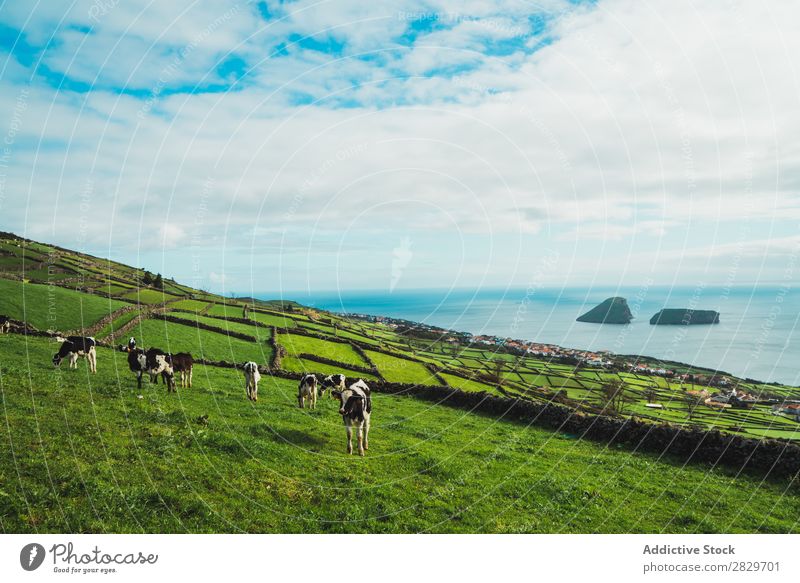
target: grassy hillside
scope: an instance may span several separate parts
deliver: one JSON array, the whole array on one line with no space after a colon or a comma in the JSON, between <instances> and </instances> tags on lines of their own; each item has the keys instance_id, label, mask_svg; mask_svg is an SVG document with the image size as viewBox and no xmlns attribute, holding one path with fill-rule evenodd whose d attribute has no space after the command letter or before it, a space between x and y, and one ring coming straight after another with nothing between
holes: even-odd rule
<instances>
[{"instance_id":1,"label":"grassy hillside","mask_svg":"<svg viewBox=\"0 0 800 583\"><path fill-rule=\"evenodd\" d=\"M366 458L344 455L344 432L333 400L322 399L317 411L299 410L295 403L296 382L265 378L257 405L247 402L238 371L198 366L193 389L169 396L160 385L147 385L140 394L120 352L100 349L98 376L87 376L85 369L54 371L47 361L54 344L45 339L0 338L1 386L6 422L0 428L4 454L0 468L0 527L3 531L144 532L656 532L795 532L800 498L787 493L785 484L774 484L705 467L680 467L665 460L576 440L571 437L403 397L375 395L371 450Z\"/></svg>"},{"instance_id":2,"label":"grassy hillside","mask_svg":"<svg viewBox=\"0 0 800 583\"><path fill-rule=\"evenodd\" d=\"M648 374L587 368L509 353L493 347L450 343L404 334L388 324L350 319L285 302L249 301L251 323L242 321L244 301L216 296L164 279L164 290L145 285L144 271L33 242L0 237L0 313L45 329L89 331L112 346L134 335L141 346L194 354L195 359L236 364L251 360L265 366L277 365L276 377L264 376L257 405L245 400L242 377L234 368L196 366L194 387L169 396L159 384L137 391L123 353L100 348L97 376L88 376L83 361L78 370L54 370L49 360L58 345L51 339L12 334L0 337L0 385L4 418L0 438L0 528L5 531L71 531L458 532L795 532L798 485L698 466L682 467L670 460L578 440L571 436L437 405L408 396L376 395L372 446L366 460L344 456L344 432L332 400L323 399L315 413L296 409L296 381L277 378L288 373L346 374L349 378L440 386L544 403L554 400L580 411L597 414L606 385L620 382L629 399L620 415L757 437L800 439L800 423L772 414L764 404L748 409L720 409L692 404L690 396L698 387ZM800 397L796 388L735 379L739 388L753 394Z\"/></svg>"},{"instance_id":3,"label":"grassy hillside","mask_svg":"<svg viewBox=\"0 0 800 583\"><path fill-rule=\"evenodd\" d=\"M0 314L25 321L42 330L50 329L64 331L88 327L109 314L125 306L125 302L81 293L60 287L0 279Z\"/></svg>"}]
</instances>

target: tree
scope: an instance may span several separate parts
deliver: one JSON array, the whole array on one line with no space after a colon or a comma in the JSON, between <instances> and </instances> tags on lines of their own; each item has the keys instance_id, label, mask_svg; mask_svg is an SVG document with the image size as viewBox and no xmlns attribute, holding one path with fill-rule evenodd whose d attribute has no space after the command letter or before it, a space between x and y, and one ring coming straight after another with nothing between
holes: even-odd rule
<instances>
[{"instance_id":1,"label":"tree","mask_svg":"<svg viewBox=\"0 0 800 583\"><path fill-rule=\"evenodd\" d=\"M658 395L655 387L649 386L643 393L648 403L655 403L658 399Z\"/></svg>"},{"instance_id":2,"label":"tree","mask_svg":"<svg viewBox=\"0 0 800 583\"><path fill-rule=\"evenodd\" d=\"M687 394L685 397L685 401L687 409L687 418L690 422L695 418L700 407L704 404L705 398L704 396L695 394Z\"/></svg>"},{"instance_id":3,"label":"tree","mask_svg":"<svg viewBox=\"0 0 800 583\"><path fill-rule=\"evenodd\" d=\"M497 385L502 385L503 381L503 377L502 373L503 367L503 363L502 359L497 358L494 362L493 370L492 374L494 381Z\"/></svg>"},{"instance_id":4,"label":"tree","mask_svg":"<svg viewBox=\"0 0 800 583\"><path fill-rule=\"evenodd\" d=\"M147 286L151 285L153 282L153 278L152 274L148 271L145 271L145 272L142 278L142 283Z\"/></svg>"},{"instance_id":5,"label":"tree","mask_svg":"<svg viewBox=\"0 0 800 583\"><path fill-rule=\"evenodd\" d=\"M629 404L635 400L626 392L625 384L621 381L615 380L602 385L600 389L600 405L604 413L615 415L622 414Z\"/></svg>"},{"instance_id":6,"label":"tree","mask_svg":"<svg viewBox=\"0 0 800 583\"><path fill-rule=\"evenodd\" d=\"M162 276L159 272L153 281L153 286L157 289L163 289L163 281Z\"/></svg>"}]
</instances>

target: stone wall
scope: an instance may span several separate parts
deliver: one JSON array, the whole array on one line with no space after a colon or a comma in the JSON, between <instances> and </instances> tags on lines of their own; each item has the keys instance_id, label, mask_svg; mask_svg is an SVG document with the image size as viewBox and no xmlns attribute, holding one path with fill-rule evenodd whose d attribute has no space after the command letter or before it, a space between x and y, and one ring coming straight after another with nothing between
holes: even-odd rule
<instances>
[{"instance_id":1,"label":"stone wall","mask_svg":"<svg viewBox=\"0 0 800 583\"><path fill-rule=\"evenodd\" d=\"M425 386L373 381L368 383L373 391L414 397L435 402L440 405L463 409L514 422L542 427L572 434L579 438L607 444L620 444L628 450L666 455L682 463L701 463L724 466L738 471L751 470L772 477L797 476L800 471L800 445L781 440L765 439L761 440L723 433L717 430L687 429L672 424L656 424L635 419L619 418L577 412L568 407L552 403L535 403L530 401L496 396L481 392L466 392L450 387ZM300 379L300 374L281 371L272 373L283 378Z\"/></svg>"}]
</instances>

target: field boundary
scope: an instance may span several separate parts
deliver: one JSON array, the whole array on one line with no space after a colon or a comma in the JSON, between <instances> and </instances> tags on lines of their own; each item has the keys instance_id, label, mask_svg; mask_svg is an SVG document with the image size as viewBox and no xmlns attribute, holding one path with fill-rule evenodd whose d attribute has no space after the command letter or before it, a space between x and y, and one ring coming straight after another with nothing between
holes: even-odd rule
<instances>
[{"instance_id":1,"label":"field boundary","mask_svg":"<svg viewBox=\"0 0 800 583\"><path fill-rule=\"evenodd\" d=\"M196 327L208 331L251 342L258 344L259 340L255 336L251 336L246 334L212 326L198 321L193 321L188 319L175 317L165 313L157 315L155 319L161 319L168 322L191 327Z\"/></svg>"},{"instance_id":2,"label":"field boundary","mask_svg":"<svg viewBox=\"0 0 800 583\"><path fill-rule=\"evenodd\" d=\"M375 391L388 394L409 396L514 422L546 428L609 445L622 445L630 448L635 452L645 452L671 456L685 463L701 464L706 463L716 466L724 466L737 471L756 470L766 477L796 477L800 472L800 446L777 439L753 439L712 430L708 431L681 427L664 423L652 423L630 418L618 418L577 412L568 407L553 403L536 403L528 400L497 396L482 392L469 392L446 386L421 385L374 381L369 384ZM299 380L303 374L280 370L270 372L274 377Z\"/></svg>"},{"instance_id":3,"label":"field boundary","mask_svg":"<svg viewBox=\"0 0 800 583\"><path fill-rule=\"evenodd\" d=\"M494 396L488 393L463 391L454 387L397 383L385 381L370 381L370 387L376 392L400 396L408 396L467 411L491 416L496 419L541 427L595 442L626 447L635 452L644 452L670 457L683 463L709 464L713 467L723 466L737 472L756 471L765 478L790 477L796 479L800 473L800 445L777 439L753 439L717 431L682 427L666 423L653 423L631 418L618 418L575 411L568 407L554 403L537 403L524 399ZM300 380L304 374L261 367L262 372L278 378ZM199 363L224 368L238 368L233 363L200 359Z\"/></svg>"},{"instance_id":4,"label":"field boundary","mask_svg":"<svg viewBox=\"0 0 800 583\"><path fill-rule=\"evenodd\" d=\"M348 370L374 375L383 378L378 369L343 363L329 358L307 353L297 353L296 357L301 359L344 368Z\"/></svg>"}]
</instances>

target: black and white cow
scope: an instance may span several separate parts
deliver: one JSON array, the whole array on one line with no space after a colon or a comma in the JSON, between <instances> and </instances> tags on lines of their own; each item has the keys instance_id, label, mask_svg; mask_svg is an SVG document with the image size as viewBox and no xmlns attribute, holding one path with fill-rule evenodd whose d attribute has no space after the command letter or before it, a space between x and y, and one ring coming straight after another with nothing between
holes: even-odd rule
<instances>
[{"instance_id":1,"label":"black and white cow","mask_svg":"<svg viewBox=\"0 0 800 583\"><path fill-rule=\"evenodd\" d=\"M191 388L192 386L193 358L191 354L187 353L168 354L167 360L172 367L175 373L179 373L180 377L180 386Z\"/></svg>"},{"instance_id":2,"label":"black and white cow","mask_svg":"<svg viewBox=\"0 0 800 583\"><path fill-rule=\"evenodd\" d=\"M136 342L134 337L130 337L129 341L127 345L123 345L121 344L117 346L117 350L121 352L129 352L133 351L136 347Z\"/></svg>"},{"instance_id":3,"label":"black and white cow","mask_svg":"<svg viewBox=\"0 0 800 583\"><path fill-rule=\"evenodd\" d=\"M306 374L301 378L298 390L298 403L300 408L304 408L305 401L308 400L310 409L316 409L317 392L318 380L314 374Z\"/></svg>"},{"instance_id":4,"label":"black and white cow","mask_svg":"<svg viewBox=\"0 0 800 583\"><path fill-rule=\"evenodd\" d=\"M343 390L333 390L332 394L341 401L339 412L342 416L346 428L347 440L347 453L352 455L352 430L356 428L359 455L363 456L369 445L368 438L372 406L370 389L364 380L360 379Z\"/></svg>"},{"instance_id":5,"label":"black and white cow","mask_svg":"<svg viewBox=\"0 0 800 583\"><path fill-rule=\"evenodd\" d=\"M0 315L0 333L6 333L10 330L11 324L10 319L6 316L4 316Z\"/></svg>"},{"instance_id":6,"label":"black and white cow","mask_svg":"<svg viewBox=\"0 0 800 583\"><path fill-rule=\"evenodd\" d=\"M128 362L130 370L137 376L137 385L140 390L142 387L142 377L145 373L149 374L151 378L151 382L157 382L158 375L161 374L169 391L174 390L174 371L171 365L167 359L168 355L158 348L150 348L146 352L138 347L128 352Z\"/></svg>"},{"instance_id":7,"label":"black and white cow","mask_svg":"<svg viewBox=\"0 0 800 583\"><path fill-rule=\"evenodd\" d=\"M69 368L77 368L77 361L79 357L86 357L91 372L96 374L96 340L92 337L70 336L66 338L59 338L62 342L59 351L53 356L52 361L55 366L59 367L62 360L66 358L69 363Z\"/></svg>"},{"instance_id":8,"label":"black and white cow","mask_svg":"<svg viewBox=\"0 0 800 583\"><path fill-rule=\"evenodd\" d=\"M254 402L258 400L258 383L261 377L258 367L256 362L251 361L245 363L242 367L245 378L247 398Z\"/></svg>"},{"instance_id":9,"label":"black and white cow","mask_svg":"<svg viewBox=\"0 0 800 583\"><path fill-rule=\"evenodd\" d=\"M320 396L327 390L330 390L330 397L334 399L332 390L345 390L346 377L342 374L334 374L326 377L321 381Z\"/></svg>"}]
</instances>

